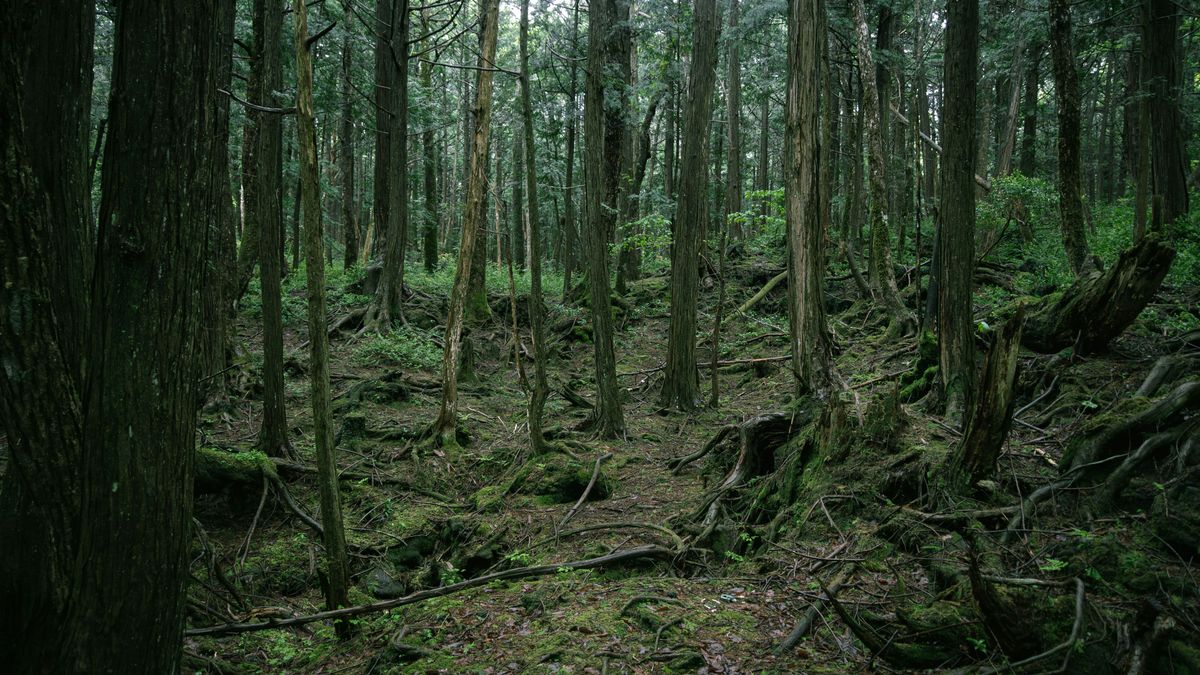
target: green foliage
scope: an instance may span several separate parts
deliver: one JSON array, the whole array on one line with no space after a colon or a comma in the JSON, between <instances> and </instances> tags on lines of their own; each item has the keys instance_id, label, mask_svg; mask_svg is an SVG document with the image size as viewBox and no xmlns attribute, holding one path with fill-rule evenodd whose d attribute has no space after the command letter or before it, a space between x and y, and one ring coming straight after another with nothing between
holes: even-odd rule
<instances>
[{"instance_id":1,"label":"green foliage","mask_svg":"<svg viewBox=\"0 0 1200 675\"><path fill-rule=\"evenodd\" d=\"M410 324L401 326L389 332L375 335L359 343L354 350L354 360L363 365L389 364L411 369L433 368L440 364L442 357L442 350L438 345L432 332L423 330Z\"/></svg>"}]
</instances>

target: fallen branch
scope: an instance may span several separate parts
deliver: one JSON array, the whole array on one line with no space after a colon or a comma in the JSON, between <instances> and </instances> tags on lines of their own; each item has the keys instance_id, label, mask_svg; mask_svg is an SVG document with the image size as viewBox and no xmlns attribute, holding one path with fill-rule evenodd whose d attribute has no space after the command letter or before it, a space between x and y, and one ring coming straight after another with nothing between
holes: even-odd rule
<instances>
[{"instance_id":1,"label":"fallen branch","mask_svg":"<svg viewBox=\"0 0 1200 675\"><path fill-rule=\"evenodd\" d=\"M737 314L744 314L761 300L782 281L787 278L787 270L784 270L771 279L757 292L737 309Z\"/></svg>"},{"instance_id":2,"label":"fallen branch","mask_svg":"<svg viewBox=\"0 0 1200 675\"><path fill-rule=\"evenodd\" d=\"M595 485L600 474L600 468L603 461L612 457L611 453L607 453L597 458L589 482L577 501L574 505L558 525L557 530L561 530L577 512L581 506L586 500Z\"/></svg>"},{"instance_id":3,"label":"fallen branch","mask_svg":"<svg viewBox=\"0 0 1200 675\"><path fill-rule=\"evenodd\" d=\"M856 564L852 563L825 589L826 595L815 599L810 605L804 616L801 620L775 650L776 655L781 655L791 650L809 631L813 623L819 615L820 610L827 598L832 599L849 580L856 570Z\"/></svg>"},{"instance_id":4,"label":"fallen branch","mask_svg":"<svg viewBox=\"0 0 1200 675\"><path fill-rule=\"evenodd\" d=\"M320 621L345 619L379 612L486 585L495 581L553 575L565 569L589 569L646 558L671 558L675 552L657 545L645 545L629 549L615 551L602 556L575 561L510 569L434 589L419 591L400 598L282 619L271 619L265 622L235 623L188 629L183 634L188 637L235 634L303 625Z\"/></svg>"}]
</instances>

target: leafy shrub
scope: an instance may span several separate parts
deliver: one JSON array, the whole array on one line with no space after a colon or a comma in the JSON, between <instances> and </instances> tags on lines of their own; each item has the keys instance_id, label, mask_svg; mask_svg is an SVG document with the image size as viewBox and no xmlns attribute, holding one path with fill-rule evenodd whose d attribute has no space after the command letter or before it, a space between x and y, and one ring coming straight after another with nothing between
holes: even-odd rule
<instances>
[{"instance_id":1,"label":"leafy shrub","mask_svg":"<svg viewBox=\"0 0 1200 675\"><path fill-rule=\"evenodd\" d=\"M442 357L442 350L437 344L432 333L410 325L404 325L390 332L375 335L359 343L354 350L354 360L363 365L397 365L404 368L413 369L433 368L440 364Z\"/></svg>"}]
</instances>

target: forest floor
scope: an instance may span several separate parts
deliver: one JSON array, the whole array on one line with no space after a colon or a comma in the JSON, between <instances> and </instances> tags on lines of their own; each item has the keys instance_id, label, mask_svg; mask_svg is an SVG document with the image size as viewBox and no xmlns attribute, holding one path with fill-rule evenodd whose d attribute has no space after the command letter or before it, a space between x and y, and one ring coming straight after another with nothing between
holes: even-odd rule
<instances>
[{"instance_id":1,"label":"forest floor","mask_svg":"<svg viewBox=\"0 0 1200 675\"><path fill-rule=\"evenodd\" d=\"M1020 410L1000 460L1000 475L970 502L928 509L928 476L960 438L909 384L926 369L915 339L887 340L883 317L844 280L829 287L845 414L857 431L815 456L794 436L772 451L767 469L725 498L717 533L672 558L640 559L600 569L569 569L561 565L651 543L677 553L736 457L737 446L718 442L709 456L672 473L669 461L700 449L726 426L810 404L794 400L788 353L783 283L746 315L731 312L781 269L779 262L749 255L732 261L721 357L719 408L688 414L662 412L657 401L667 338L667 278L661 274L634 283L617 310L617 350L627 430L624 439L601 440L573 431L589 411L561 394L592 395L592 347L586 338L586 312L555 305L549 321L551 395L544 418L555 435L585 444L590 450L530 457L525 419L527 399L513 361L508 295L492 295L492 319L474 331L475 378L461 387L460 413L469 439L462 449L432 450L415 437L436 417L446 274L412 273L409 325L389 336L339 335L331 343L332 389L340 466L351 476L341 490L357 606L502 570L544 564L561 566L553 575L505 580L354 619L354 637L339 642L329 621L225 636L187 638L188 666L206 672L572 672L834 672L962 667L1031 657L1070 641L1030 667L1110 672L1116 649L1139 645L1138 609L1151 600L1175 621L1156 662L1200 667L1197 638L1199 582L1183 530L1200 527L1196 489L1177 507L1166 496L1195 469L1172 470L1168 456L1127 489L1118 510L1091 515L1078 492L1064 491L1002 544L1004 528L1023 496L1053 481L1070 444L1128 401L1160 355L1196 350L1178 326L1200 299L1197 287L1167 285L1155 305L1102 356L1049 363L1054 357L1022 352ZM196 554L188 627L309 614L323 610L321 541L262 481L198 491L196 515L212 547ZM220 453L253 451L261 406L254 364L230 371L231 396L206 408L200 445ZM301 274L289 279L285 301L288 411L295 456L289 463L313 466ZM972 560L991 576L1025 579L1026 585L998 585L993 612L972 593ZM331 278L332 318L368 301L352 292L360 270ZM318 513L315 480L280 470L290 493L307 513ZM259 323L250 302L238 325L249 354L259 354ZM775 650L812 606L816 617L795 649ZM981 321L1013 295L986 288L977 305ZM565 526L560 524L589 484L597 458L607 453L598 481ZM711 326L713 289L704 287L699 326ZM838 604L814 602L839 581ZM1007 611L1009 635L997 635L993 622ZM698 351L702 364L712 357L707 333ZM1081 616L1074 603L1084 587L1087 605ZM491 270L494 289L505 279Z\"/></svg>"}]
</instances>

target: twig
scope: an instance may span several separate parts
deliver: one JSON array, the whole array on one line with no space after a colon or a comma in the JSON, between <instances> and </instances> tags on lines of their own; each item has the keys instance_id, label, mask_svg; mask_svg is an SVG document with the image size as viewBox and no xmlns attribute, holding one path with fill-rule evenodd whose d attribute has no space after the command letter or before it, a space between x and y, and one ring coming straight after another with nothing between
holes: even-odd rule
<instances>
[{"instance_id":1,"label":"twig","mask_svg":"<svg viewBox=\"0 0 1200 675\"><path fill-rule=\"evenodd\" d=\"M575 504L559 523L555 531L561 531L562 529L577 512L586 500L595 485L600 474L600 468L603 461L612 457L611 453L606 453L596 459L594 467L589 482L581 495Z\"/></svg>"}]
</instances>

